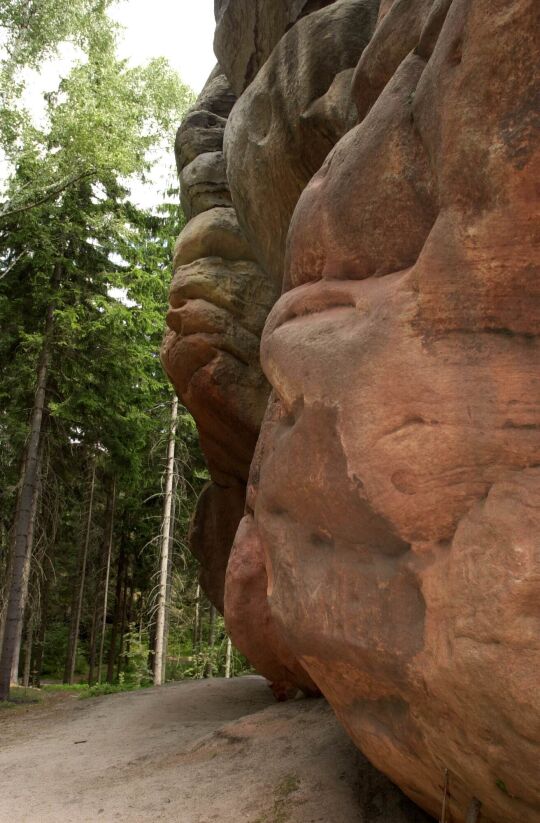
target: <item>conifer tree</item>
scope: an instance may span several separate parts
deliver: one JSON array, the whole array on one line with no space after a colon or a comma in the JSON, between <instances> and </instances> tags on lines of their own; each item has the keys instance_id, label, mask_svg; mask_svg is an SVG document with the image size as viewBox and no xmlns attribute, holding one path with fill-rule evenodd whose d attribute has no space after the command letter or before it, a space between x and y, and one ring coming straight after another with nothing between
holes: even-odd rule
<instances>
[{"instance_id":1,"label":"conifer tree","mask_svg":"<svg viewBox=\"0 0 540 823\"><path fill-rule=\"evenodd\" d=\"M140 251L155 235L161 219L139 211L129 202L126 181L150 171L149 151L170 133L192 95L162 59L141 68L132 68L116 58L114 29L95 25L100 37L80 37L88 52L48 98L46 126L38 129L16 106L0 119L0 137L13 169L0 210L0 319L1 386L0 439L10 443L6 469L9 491L2 503L2 537L7 552L3 639L0 660L0 699L7 699L12 672L18 665L32 552L44 426L49 417L54 418L56 433L62 432L64 448L100 452L111 476L134 470L153 422L148 410L165 387L156 352L156 315L164 310L165 283L153 270L154 284L147 283L152 260L140 265ZM23 44L14 35L10 59L35 60L48 44ZM145 304L126 305L111 295L115 284L144 298ZM102 16L107 4L75 4L81 15L95 6ZM20 408L29 409L27 426L20 424ZM47 4L33 3L37 15ZM104 386L108 391L108 403L103 403ZM10 4L15 21L17 3Z\"/></svg>"}]
</instances>

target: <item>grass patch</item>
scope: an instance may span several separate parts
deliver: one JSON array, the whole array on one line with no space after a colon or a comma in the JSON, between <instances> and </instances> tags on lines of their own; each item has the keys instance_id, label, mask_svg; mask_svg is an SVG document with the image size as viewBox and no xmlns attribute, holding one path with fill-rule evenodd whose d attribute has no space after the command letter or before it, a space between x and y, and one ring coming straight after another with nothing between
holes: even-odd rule
<instances>
[{"instance_id":1,"label":"grass patch","mask_svg":"<svg viewBox=\"0 0 540 823\"><path fill-rule=\"evenodd\" d=\"M39 689L19 687L20 686L13 686L10 690L10 696L8 701L0 701L0 709L8 709L23 705L37 704L42 702L43 698Z\"/></svg>"},{"instance_id":2,"label":"grass patch","mask_svg":"<svg viewBox=\"0 0 540 823\"><path fill-rule=\"evenodd\" d=\"M38 704L55 694L76 694L82 699L132 691L150 687L150 683L144 685L123 683L112 684L106 683L97 683L91 686L86 683L69 684L47 684L37 688L11 687L10 692L10 699L6 701L0 701L0 710L19 707L23 705Z\"/></svg>"},{"instance_id":3,"label":"grass patch","mask_svg":"<svg viewBox=\"0 0 540 823\"><path fill-rule=\"evenodd\" d=\"M81 683L77 684L50 684L44 685L40 688L43 692L54 693L81 693L86 691L90 688L87 683Z\"/></svg>"},{"instance_id":4,"label":"grass patch","mask_svg":"<svg viewBox=\"0 0 540 823\"><path fill-rule=\"evenodd\" d=\"M148 688L152 684L143 685L122 683L116 684L106 683L95 684L80 693L80 699L84 699L94 697L98 697L106 695L139 690L143 688Z\"/></svg>"}]
</instances>

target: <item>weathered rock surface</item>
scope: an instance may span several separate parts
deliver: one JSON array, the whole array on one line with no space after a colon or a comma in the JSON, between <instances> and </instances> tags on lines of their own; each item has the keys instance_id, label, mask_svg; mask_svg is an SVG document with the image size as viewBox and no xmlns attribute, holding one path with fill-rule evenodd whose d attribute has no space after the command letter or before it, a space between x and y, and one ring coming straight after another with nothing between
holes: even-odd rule
<instances>
[{"instance_id":1,"label":"weathered rock surface","mask_svg":"<svg viewBox=\"0 0 540 823\"><path fill-rule=\"evenodd\" d=\"M450 774L448 804L452 819L463 821L473 797L481 802L481 820L502 823L540 820L537 774L540 746L537 687L540 658L538 599L540 520L540 317L537 185L540 135L534 101L538 88L532 20L539 22L539 7L529 0L509 4L484 0L455 0L429 8L424 3L390 5L356 71L355 96L365 119L339 142L301 196L290 230L285 282L288 289L270 314L263 336L261 362L278 398L265 427L265 448L254 469L251 511L236 537L265 552L269 610L282 636L367 756L431 814L440 814L445 770ZM402 52L398 27L412 9L422 18Z\"/></svg>"},{"instance_id":2,"label":"weathered rock surface","mask_svg":"<svg viewBox=\"0 0 540 823\"><path fill-rule=\"evenodd\" d=\"M177 244L175 255L176 267L170 293L170 309L166 319L169 327L164 353L166 365L184 402L194 415L198 425L203 449L213 477L222 484L231 478L246 481L269 389L259 367L259 339L269 306L275 296L267 277L253 261L232 256L243 251L244 243L234 222L234 212L224 221L222 208L205 212L189 224ZM200 253L205 255L183 263ZM217 251L232 257L216 256Z\"/></svg>"},{"instance_id":3,"label":"weathered rock surface","mask_svg":"<svg viewBox=\"0 0 540 823\"><path fill-rule=\"evenodd\" d=\"M207 596L220 612L224 612L224 591L226 571L230 553L239 523L243 516L245 501L245 484L238 482L223 486L215 482L209 482L202 491L190 528L188 540L191 551L200 562L200 583Z\"/></svg>"},{"instance_id":4,"label":"weathered rock surface","mask_svg":"<svg viewBox=\"0 0 540 823\"><path fill-rule=\"evenodd\" d=\"M217 49L239 99L227 121L223 145L233 210L213 207L197 215L179 243L169 319L171 373L196 416L213 475L228 492L209 493L196 525L216 600L222 598L225 567L225 618L234 641L283 695L297 687L322 690L352 738L371 761L431 815L440 816L447 772L447 818L463 823L474 799L481 803L481 823L539 823L540 722L537 692L540 669L540 312L538 72L540 9L536 0L338 0L319 11L303 3L218 1ZM220 153L218 120L208 120L208 136L197 131L203 120L193 117L193 146ZM258 435L268 391L258 371L257 346L262 324L283 283L285 291L268 316L262 337L261 362L273 392ZM243 516L228 564L227 556L256 439ZM186 168L197 160L183 137L178 149Z\"/></svg>"},{"instance_id":5,"label":"weathered rock surface","mask_svg":"<svg viewBox=\"0 0 540 823\"><path fill-rule=\"evenodd\" d=\"M183 169L180 175L181 197L182 208L188 220L204 211L220 206L231 206L232 202L226 175L223 153L219 151L201 153Z\"/></svg>"},{"instance_id":6,"label":"weathered rock surface","mask_svg":"<svg viewBox=\"0 0 540 823\"><path fill-rule=\"evenodd\" d=\"M402 0L395 2L380 4L379 21L373 37L363 53L355 70L353 82L353 93L360 120L365 116L401 63L413 49L417 47L428 16L434 9L439 11L438 19L445 16L451 0L409 0Z\"/></svg>"},{"instance_id":7,"label":"weathered rock surface","mask_svg":"<svg viewBox=\"0 0 540 823\"><path fill-rule=\"evenodd\" d=\"M378 0L340 0L300 20L285 34L251 84L235 105L227 124L225 135L227 174L239 221L261 265L281 288L287 232L292 214L301 193L335 144L356 122L356 111L350 96L352 71L371 35L376 21Z\"/></svg>"},{"instance_id":8,"label":"weathered rock surface","mask_svg":"<svg viewBox=\"0 0 540 823\"><path fill-rule=\"evenodd\" d=\"M190 547L201 563L201 584L213 603L223 612L223 591L227 561L237 527L243 513L246 480L269 390L259 364L259 339L266 316L277 295L274 287L260 268L239 226L231 200L222 153L224 127L235 98L218 66L212 73L196 103L178 130L175 148L184 210L189 222L176 243L167 330L162 349L162 361L182 401L195 417L212 480L201 496L190 533Z\"/></svg>"},{"instance_id":9,"label":"weathered rock surface","mask_svg":"<svg viewBox=\"0 0 540 823\"><path fill-rule=\"evenodd\" d=\"M225 578L229 557L239 522L243 516L247 478L270 390L259 363L260 336L268 313L279 293L275 283L262 271L237 219L231 200L222 153L223 132L233 100L230 89L219 69L213 71L199 98L179 128L175 146L183 208L188 221L176 244L166 333L162 350L162 361L182 401L195 418L211 478L200 497L189 533L189 547L200 563L200 584L212 603L223 613ZM276 696L281 698L302 689L307 693L318 693L318 689L289 649L284 637L280 635L266 603L265 572L261 554L254 567L259 576L258 597L244 597L253 579L243 566L235 593L242 617L251 625L247 647L262 671L271 681Z\"/></svg>"},{"instance_id":10,"label":"weathered rock surface","mask_svg":"<svg viewBox=\"0 0 540 823\"><path fill-rule=\"evenodd\" d=\"M274 47L285 33L299 18L334 2L334 0L274 0L270 3L265 0L216 0L216 29L214 41L214 50L235 93L239 96L252 81L271 53Z\"/></svg>"},{"instance_id":11,"label":"weathered rock surface","mask_svg":"<svg viewBox=\"0 0 540 823\"><path fill-rule=\"evenodd\" d=\"M319 689L292 653L271 614L267 597L268 585L264 553L258 530L254 526L252 517L247 516L240 523L228 564L225 588L227 608L225 615L229 632L234 636L235 644L250 660L253 666L271 682L274 693L279 700L295 694L299 687L307 694L317 694Z\"/></svg>"},{"instance_id":12,"label":"weathered rock surface","mask_svg":"<svg viewBox=\"0 0 540 823\"><path fill-rule=\"evenodd\" d=\"M206 110L195 110L186 116L177 133L175 147L178 168L180 172L199 155L211 152L221 152L223 147L223 134L226 123L226 119Z\"/></svg>"}]
</instances>

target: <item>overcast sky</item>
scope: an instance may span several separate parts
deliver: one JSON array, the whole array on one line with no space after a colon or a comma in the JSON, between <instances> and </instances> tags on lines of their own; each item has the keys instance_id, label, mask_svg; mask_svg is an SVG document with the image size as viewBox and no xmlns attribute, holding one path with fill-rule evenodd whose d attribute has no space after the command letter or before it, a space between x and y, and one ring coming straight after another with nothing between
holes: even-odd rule
<instances>
[{"instance_id":1,"label":"overcast sky","mask_svg":"<svg viewBox=\"0 0 540 823\"><path fill-rule=\"evenodd\" d=\"M138 64L156 56L165 56L187 84L198 93L216 62L212 47L214 28L214 0L123 0L110 15L126 28L119 54Z\"/></svg>"}]
</instances>

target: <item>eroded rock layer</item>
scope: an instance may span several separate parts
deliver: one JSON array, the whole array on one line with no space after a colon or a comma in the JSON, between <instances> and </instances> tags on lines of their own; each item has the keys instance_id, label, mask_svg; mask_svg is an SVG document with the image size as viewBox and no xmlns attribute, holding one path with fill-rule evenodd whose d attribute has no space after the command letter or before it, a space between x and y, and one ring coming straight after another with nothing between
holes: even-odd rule
<instances>
[{"instance_id":1,"label":"eroded rock layer","mask_svg":"<svg viewBox=\"0 0 540 823\"><path fill-rule=\"evenodd\" d=\"M184 211L189 222L177 241L174 258L174 275L170 293L170 308L167 318L168 330L163 343L162 361L183 402L195 417L212 479L202 494L191 529L190 546L201 563L201 583L212 601L222 612L225 569L236 530L243 513L247 475L270 389L259 365L260 334L269 310L276 298L276 289L255 261L255 257L239 226L228 186L222 150L225 125L235 99L228 82L218 66L212 73L197 102L178 130L175 149Z\"/></svg>"},{"instance_id":2,"label":"eroded rock layer","mask_svg":"<svg viewBox=\"0 0 540 823\"><path fill-rule=\"evenodd\" d=\"M284 35L251 84L238 100L227 123L225 142L228 179L240 223L261 265L281 288L287 233L292 214L301 193L335 144L356 123L356 112L350 93L353 71L364 48L369 41L376 21L378 0L338 0L328 6L301 19Z\"/></svg>"},{"instance_id":3,"label":"eroded rock layer","mask_svg":"<svg viewBox=\"0 0 540 823\"><path fill-rule=\"evenodd\" d=\"M250 430L235 404L243 390L228 371L220 384L195 382L190 375L209 363L200 352L179 358L171 372L192 404L217 477L249 478L244 512L228 563L215 566L214 578L225 572L225 617L234 641L284 694L292 687L320 688L361 750L420 806L439 818L444 797L447 820L495 823L540 822L540 718L538 694L540 667L540 451L539 52L540 8L536 0L341 0L328 4L220 1L216 46L238 99L225 127L225 174L244 249L241 259L252 302L264 283L270 294L253 322L228 308L236 291L227 292L228 325L211 310L212 333L226 334L228 352L250 352L250 374L258 374L257 341L263 326L260 360L273 395L262 394L255 425ZM187 176L185 196L194 212L205 192ZM217 123L208 121L209 135L197 137L203 169ZM211 181L222 196L223 156L219 153ZM190 340L189 322L176 333L178 352ZM177 305L173 283L172 314L193 311ZM187 164L197 160L183 147Z\"/></svg>"},{"instance_id":4,"label":"eroded rock layer","mask_svg":"<svg viewBox=\"0 0 540 823\"><path fill-rule=\"evenodd\" d=\"M200 496L189 534L189 547L200 563L200 583L211 601L223 614L225 576L233 541L244 511L247 478L270 388L261 370L259 358L260 337L267 315L280 292L273 280L262 270L237 220L228 185L223 154L223 132L235 98L219 66L212 73L196 103L179 128L175 145L183 208L188 221L176 244L166 333L162 349L162 361L180 397L195 418L211 478ZM246 645L246 651L253 651L258 670L270 680L277 697L285 697L299 687L310 694L319 691L275 627L266 600L265 564L261 553L255 567L260 580L254 598L250 593L243 613L256 640ZM240 604L249 584L238 585ZM251 580L244 568L242 581Z\"/></svg>"}]
</instances>

